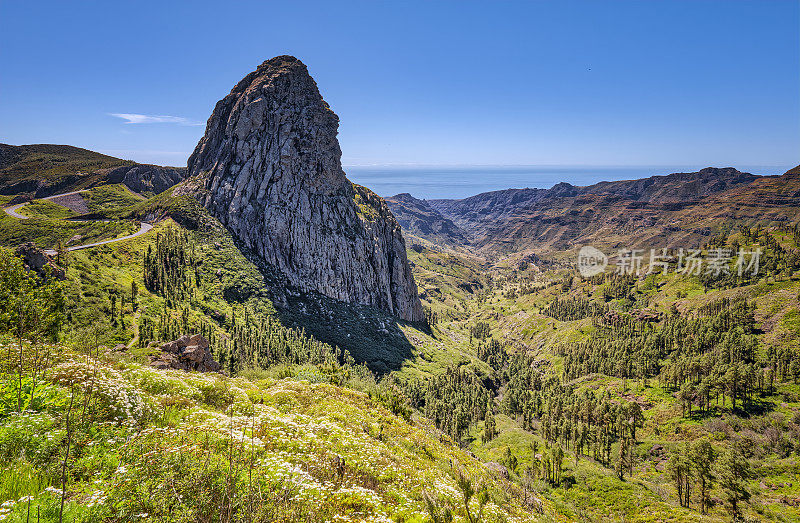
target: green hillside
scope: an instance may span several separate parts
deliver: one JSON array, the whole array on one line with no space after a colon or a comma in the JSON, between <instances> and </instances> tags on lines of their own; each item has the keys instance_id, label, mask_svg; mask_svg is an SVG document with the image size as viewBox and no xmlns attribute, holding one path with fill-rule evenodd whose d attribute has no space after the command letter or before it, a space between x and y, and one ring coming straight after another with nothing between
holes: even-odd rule
<instances>
[{"instance_id":1,"label":"green hillside","mask_svg":"<svg viewBox=\"0 0 800 523\"><path fill-rule=\"evenodd\" d=\"M453 341L462 354L479 358L492 369L471 363L420 398L416 384L407 385L408 394L444 431L466 442L481 459L502 462L521 483L532 482L541 496L554 502L569 519L590 520L663 521L705 517L724 520L736 514L757 520L798 521L800 431L800 333L795 322L800 298L797 227L764 229L743 228L717 240L712 247L762 248L760 276L738 278L733 258L717 278L673 274L642 277L616 276L613 269L585 281L570 270L540 272L500 263L487 270L491 284L469 301L469 316L439 322L433 329ZM490 405L460 419L444 415L472 397L491 396ZM564 469L556 480L549 479L546 464L563 459ZM710 448L705 470L694 454ZM701 496L703 477L708 487Z\"/></svg>"},{"instance_id":2,"label":"green hillside","mask_svg":"<svg viewBox=\"0 0 800 523\"><path fill-rule=\"evenodd\" d=\"M348 305L292 288L270 267L256 265L225 229L191 198L164 193L144 201L117 186L104 186L85 196L95 221L73 222L65 209L38 199L22 208L30 220L0 217L3 244L8 248L27 238L47 247L79 230L84 237L113 237L111 227L133 230L140 219L156 220L154 230L136 238L63 255L65 282L21 279L19 262L4 248L1 261L0 328L3 332L0 452L3 456L2 514L9 521L27 521L28 509L45 521L58 521L63 496L65 521L193 521L208 513L212 520L311 521L335 520L453 521L655 521L800 520L800 251L798 227L731 227L703 249L762 250L758 274L739 277L733 256L715 276L678 274L673 260L666 275L619 276L613 263L605 273L584 280L565 264L575 253L562 251L553 260L516 256L489 261L412 238L409 255L427 314L428 326L405 323L370 308ZM225 375L151 369L148 364L161 344L187 333L202 333Z\"/></svg>"},{"instance_id":3,"label":"green hillside","mask_svg":"<svg viewBox=\"0 0 800 523\"><path fill-rule=\"evenodd\" d=\"M135 163L72 146L43 144L16 146L0 144L0 194L12 194L32 192L38 187L44 186L72 190L85 187L102 180L102 176L95 174L97 170L135 164Z\"/></svg>"}]
</instances>

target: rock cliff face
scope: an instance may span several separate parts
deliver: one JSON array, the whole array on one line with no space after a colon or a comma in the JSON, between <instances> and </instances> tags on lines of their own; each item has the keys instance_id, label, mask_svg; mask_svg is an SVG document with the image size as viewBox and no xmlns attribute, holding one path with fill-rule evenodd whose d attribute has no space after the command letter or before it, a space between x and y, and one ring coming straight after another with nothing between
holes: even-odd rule
<instances>
[{"instance_id":1,"label":"rock cliff face","mask_svg":"<svg viewBox=\"0 0 800 523\"><path fill-rule=\"evenodd\" d=\"M108 170L105 174L107 183L122 183L132 190L139 193L149 193L158 194L182 181L186 176L186 169L181 168L163 167L153 165L141 164L136 164L132 166L123 166Z\"/></svg>"},{"instance_id":2,"label":"rock cliff face","mask_svg":"<svg viewBox=\"0 0 800 523\"><path fill-rule=\"evenodd\" d=\"M218 102L207 124L206 132L189 159L189 174L199 187L197 195L203 204L250 249L283 273L291 283L305 290L312 290L342 301L374 306L406 320L417 321L423 317L416 286L408 264L400 227L382 199L367 189L354 185L346 178L341 166L341 152L337 138L338 118L322 98L305 65L294 57L280 56L265 62L237 84L228 96Z\"/></svg>"}]
</instances>

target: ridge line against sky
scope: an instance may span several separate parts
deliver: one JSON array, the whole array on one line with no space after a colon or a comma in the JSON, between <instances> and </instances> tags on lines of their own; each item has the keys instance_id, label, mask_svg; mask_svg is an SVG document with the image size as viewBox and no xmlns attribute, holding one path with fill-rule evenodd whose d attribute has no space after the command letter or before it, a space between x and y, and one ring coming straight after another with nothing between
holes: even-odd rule
<instances>
[{"instance_id":1,"label":"ridge line against sky","mask_svg":"<svg viewBox=\"0 0 800 523\"><path fill-rule=\"evenodd\" d=\"M728 165L640 166L511 166L409 167L343 167L350 181L368 187L384 198L406 192L419 199L460 199L487 192L510 189L522 189L531 188L548 189L563 182L576 186L586 186L604 182L642 179L654 176L665 176L675 173L692 173L707 167L732 167ZM743 172L759 175L781 175L793 166L740 166L733 166Z\"/></svg>"},{"instance_id":2,"label":"ridge line against sky","mask_svg":"<svg viewBox=\"0 0 800 523\"><path fill-rule=\"evenodd\" d=\"M64 143L148 163L183 165L193 149L216 102L263 60L288 52L305 61L330 107L339 115L343 162L347 167L576 166L791 166L800 163L800 1L707 1L633 2L627 1L511 2L489 5L479 2L419 2L401 5L361 2L285 4L244 1L238 10L225 10L210 2L135 3L0 3L1 19L16 21L0 34L4 70L0 75L0 143ZM132 27L149 38L130 38L119 26ZM197 28L217 30L208 41L197 37ZM93 27L91 38L63 28ZM266 19L282 20L263 31Z\"/></svg>"}]
</instances>

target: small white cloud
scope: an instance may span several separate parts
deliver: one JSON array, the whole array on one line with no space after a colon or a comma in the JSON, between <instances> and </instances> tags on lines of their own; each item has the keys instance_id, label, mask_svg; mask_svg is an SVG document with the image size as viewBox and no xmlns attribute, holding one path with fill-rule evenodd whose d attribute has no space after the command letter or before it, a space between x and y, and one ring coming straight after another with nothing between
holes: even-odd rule
<instances>
[{"instance_id":1,"label":"small white cloud","mask_svg":"<svg viewBox=\"0 0 800 523\"><path fill-rule=\"evenodd\" d=\"M111 116L124 119L126 124L139 124L162 123L169 123L187 126L199 126L204 125L203 123L194 121L183 117L164 115L149 115L130 113L107 113Z\"/></svg>"}]
</instances>

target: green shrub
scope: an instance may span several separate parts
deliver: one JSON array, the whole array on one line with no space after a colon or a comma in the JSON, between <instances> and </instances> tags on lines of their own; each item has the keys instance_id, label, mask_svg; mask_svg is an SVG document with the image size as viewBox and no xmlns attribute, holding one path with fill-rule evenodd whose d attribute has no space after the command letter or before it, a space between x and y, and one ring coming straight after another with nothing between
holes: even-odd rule
<instances>
[{"instance_id":1,"label":"green shrub","mask_svg":"<svg viewBox=\"0 0 800 523\"><path fill-rule=\"evenodd\" d=\"M0 422L0 461L9 463L16 459L26 460L36 465L43 465L49 463L57 455L63 431L56 428L55 420L49 414L41 413L27 413L19 414L13 413Z\"/></svg>"}]
</instances>

